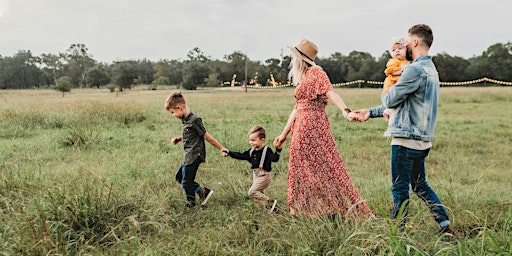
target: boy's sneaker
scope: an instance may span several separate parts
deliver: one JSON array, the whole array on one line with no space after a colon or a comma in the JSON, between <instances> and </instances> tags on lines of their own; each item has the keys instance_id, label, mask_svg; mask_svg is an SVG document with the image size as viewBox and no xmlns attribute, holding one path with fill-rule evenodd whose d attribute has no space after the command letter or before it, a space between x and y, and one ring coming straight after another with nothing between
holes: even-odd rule
<instances>
[{"instance_id":1,"label":"boy's sneaker","mask_svg":"<svg viewBox=\"0 0 512 256\"><path fill-rule=\"evenodd\" d=\"M272 213L276 210L277 200L269 200L269 203L271 203L271 207L270 208L269 213Z\"/></svg>"},{"instance_id":2,"label":"boy's sneaker","mask_svg":"<svg viewBox=\"0 0 512 256\"><path fill-rule=\"evenodd\" d=\"M202 188L199 192L199 197L201 201L201 204L202 206L206 205L206 204L213 193L214 191L206 187L202 187Z\"/></svg>"},{"instance_id":3,"label":"boy's sneaker","mask_svg":"<svg viewBox=\"0 0 512 256\"><path fill-rule=\"evenodd\" d=\"M195 202L191 201L187 201L186 205L186 209L187 211L191 211L191 212L195 211L197 207L196 206Z\"/></svg>"}]
</instances>

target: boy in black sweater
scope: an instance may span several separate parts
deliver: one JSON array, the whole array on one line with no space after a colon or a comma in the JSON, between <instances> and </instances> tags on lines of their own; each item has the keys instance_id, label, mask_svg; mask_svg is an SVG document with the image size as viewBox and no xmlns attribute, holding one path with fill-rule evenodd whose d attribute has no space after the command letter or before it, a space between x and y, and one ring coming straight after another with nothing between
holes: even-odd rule
<instances>
[{"instance_id":1,"label":"boy in black sweater","mask_svg":"<svg viewBox=\"0 0 512 256\"><path fill-rule=\"evenodd\" d=\"M273 200L264 194L264 190L271 184L271 177L270 173L271 169L271 162L275 162L279 161L280 157L281 148L277 148L275 153L265 145L265 129L260 126L255 126L248 132L248 137L251 148L243 152L234 152L227 150L224 152L234 159L245 160L249 161L253 170L253 183L248 192L249 196L256 201L257 205L264 209L266 208L270 208L270 214L274 211L278 200Z\"/></svg>"}]
</instances>

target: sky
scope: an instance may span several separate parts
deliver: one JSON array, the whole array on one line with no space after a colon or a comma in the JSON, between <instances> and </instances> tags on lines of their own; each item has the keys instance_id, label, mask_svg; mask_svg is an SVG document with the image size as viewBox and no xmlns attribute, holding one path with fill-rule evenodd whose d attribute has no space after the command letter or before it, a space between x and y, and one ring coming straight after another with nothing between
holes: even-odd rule
<instances>
[{"instance_id":1,"label":"sky","mask_svg":"<svg viewBox=\"0 0 512 256\"><path fill-rule=\"evenodd\" d=\"M434 42L430 50L431 55L442 53L467 58L480 55L492 44L512 42L512 0L506 0L331 0L127 0L0 0L0 56L11 56L22 50L30 50L35 57L44 54L65 52L71 44L78 43L85 44L94 59L106 63L124 60L185 60L188 52L197 47L207 56L213 59L223 60L225 56L237 51L247 55L249 59L263 61L270 58L278 59L291 53L287 46L296 46L304 37L312 41L319 47L318 57L326 58L337 52L346 55L353 51L366 52L377 58L386 52L393 37L406 36L409 26L421 23L430 25L434 33Z\"/></svg>"}]
</instances>

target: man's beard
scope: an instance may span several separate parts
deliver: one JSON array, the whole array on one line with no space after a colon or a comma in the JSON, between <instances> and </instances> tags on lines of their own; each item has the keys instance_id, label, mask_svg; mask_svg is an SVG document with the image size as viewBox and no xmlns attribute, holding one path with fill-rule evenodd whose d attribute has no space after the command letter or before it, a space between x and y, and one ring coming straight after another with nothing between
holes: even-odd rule
<instances>
[{"instance_id":1,"label":"man's beard","mask_svg":"<svg viewBox=\"0 0 512 256\"><path fill-rule=\"evenodd\" d=\"M412 56L412 51L408 48L407 47L406 54L406 60L411 61L413 61Z\"/></svg>"}]
</instances>

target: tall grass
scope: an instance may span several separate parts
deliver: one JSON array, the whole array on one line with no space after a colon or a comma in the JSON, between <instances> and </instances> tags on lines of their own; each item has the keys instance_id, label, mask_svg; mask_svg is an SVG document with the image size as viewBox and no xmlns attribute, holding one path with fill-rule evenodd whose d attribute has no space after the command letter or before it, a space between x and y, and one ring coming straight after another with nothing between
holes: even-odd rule
<instances>
[{"instance_id":1,"label":"tall grass","mask_svg":"<svg viewBox=\"0 0 512 256\"><path fill-rule=\"evenodd\" d=\"M511 255L512 211L510 198L512 161L512 88L500 87L479 88L442 88L438 124L433 149L426 163L429 180L448 209L453 225L464 237L458 240L438 235L435 223L421 200L411 196L410 207L411 221L403 232L388 218L391 205L389 167L389 140L382 136L386 123L378 118L361 124L346 122L332 104L327 108L332 130L343 158L359 191L377 215L377 219L366 222L355 222L343 219L326 219L292 218L287 212L287 149L285 145L281 161L275 164L272 174L273 182L266 193L278 199L280 213L271 215L258 211L246 194L252 180L248 164L221 156L215 148L208 144L207 162L200 166L197 181L214 189L215 193L207 208L192 212L185 210L183 190L172 178L182 159L182 145L172 146L169 138L181 134L181 123L163 110L163 102L170 91L133 90L118 95L96 90L76 90L65 97L54 91L1 91L0 104L0 254L11 255L99 255L314 255ZM240 151L248 148L246 133L254 124L263 125L267 130L267 146L280 133L294 104L292 88L271 90L227 91L209 90L183 91L192 111L202 117L208 132L230 149ZM353 109L379 105L380 90L374 89L335 89Z\"/></svg>"}]
</instances>

